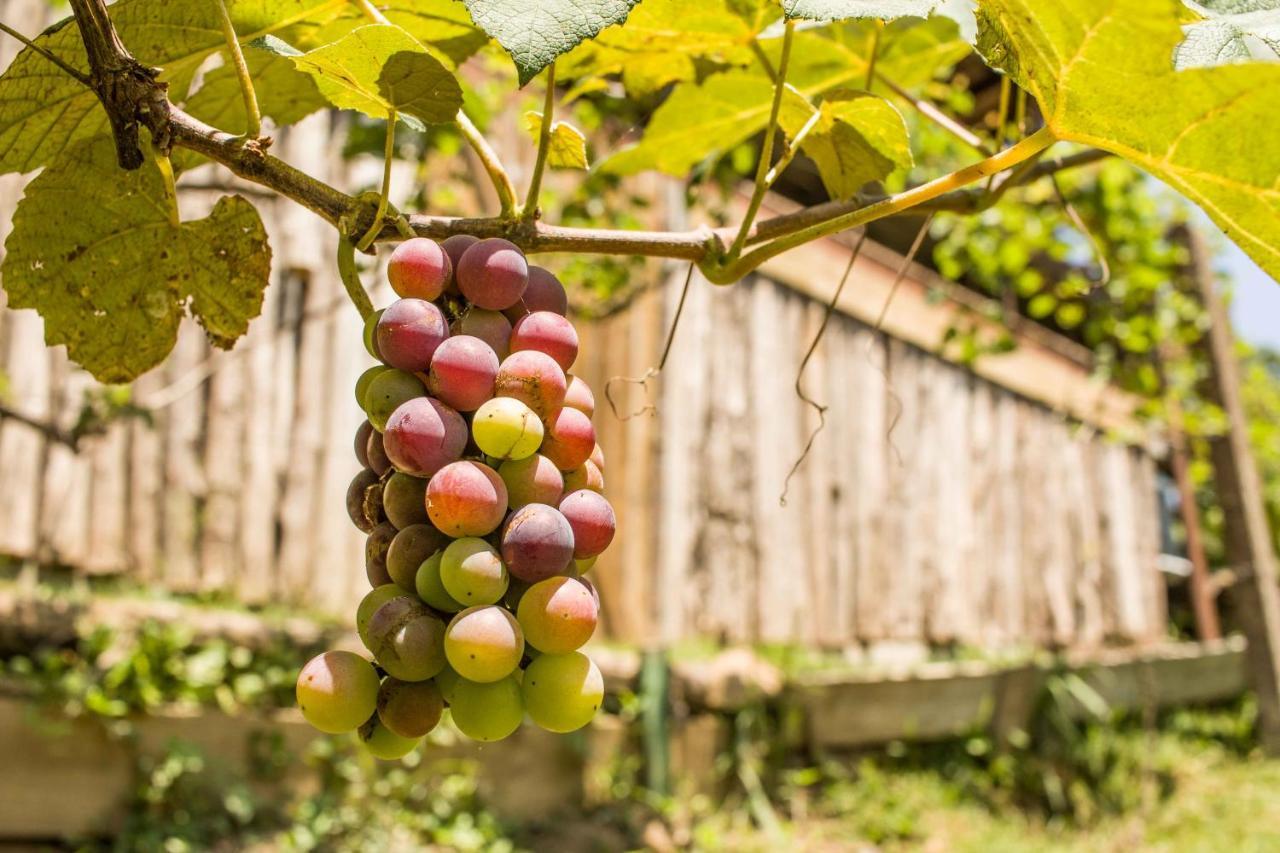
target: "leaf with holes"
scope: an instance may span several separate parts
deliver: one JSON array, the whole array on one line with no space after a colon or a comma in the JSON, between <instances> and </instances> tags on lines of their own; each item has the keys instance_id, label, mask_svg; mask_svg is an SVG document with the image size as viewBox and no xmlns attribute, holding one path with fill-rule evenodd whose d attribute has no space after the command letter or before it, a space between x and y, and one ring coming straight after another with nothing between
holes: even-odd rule
<instances>
[{"instance_id":1,"label":"leaf with holes","mask_svg":"<svg viewBox=\"0 0 1280 853\"><path fill-rule=\"evenodd\" d=\"M252 204L237 195L220 198L209 217L175 225L161 172L152 160L131 173L116 169L113 142L101 136L71 147L29 184L13 218L13 229L6 241L2 274L10 308L35 308L43 318L48 345L66 344L69 356L103 382L127 382L162 361L173 347L183 313L188 310L204 327L215 345L228 347L247 330L249 320L258 315L269 276L271 257L263 224Z\"/></svg>"},{"instance_id":2,"label":"leaf with holes","mask_svg":"<svg viewBox=\"0 0 1280 853\"><path fill-rule=\"evenodd\" d=\"M267 38L254 45L289 58L299 70L311 75L320 91L334 106L358 111L375 118L385 118L391 110L426 123L443 123L453 121L462 103L461 88L450 67L452 63L415 39L400 27L389 24L371 24L351 31L338 40L306 52L298 51L279 39Z\"/></svg>"},{"instance_id":3,"label":"leaf with holes","mask_svg":"<svg viewBox=\"0 0 1280 853\"><path fill-rule=\"evenodd\" d=\"M1280 57L1280 0L1204 0L1198 3L1193 0L1184 0L1187 6L1199 14L1203 19L1184 26L1185 40L1176 48L1175 65L1179 68L1205 67L1258 59L1275 60Z\"/></svg>"},{"instance_id":4,"label":"leaf with holes","mask_svg":"<svg viewBox=\"0 0 1280 853\"><path fill-rule=\"evenodd\" d=\"M517 68L520 84L524 85L558 57L610 26L623 22L639 0L463 0L475 24L496 40L511 56Z\"/></svg>"},{"instance_id":5,"label":"leaf with holes","mask_svg":"<svg viewBox=\"0 0 1280 853\"><path fill-rule=\"evenodd\" d=\"M551 128L547 158L547 165L554 168L587 169L588 165L585 136L575 126L563 121L553 121ZM542 112L530 111L524 114L524 125L536 144L539 140L542 127Z\"/></svg>"},{"instance_id":6,"label":"leaf with holes","mask_svg":"<svg viewBox=\"0 0 1280 853\"><path fill-rule=\"evenodd\" d=\"M1108 150L1134 162L1200 206L1237 244L1274 277L1280 277L1280 119L1275 94L1280 91L1280 63L1254 63L1175 71L1171 58L1182 37L1180 5L1172 0L1075 0L1070 5L1026 0L980 0L978 47L990 64L1006 72L1038 99L1047 124L1056 137Z\"/></svg>"},{"instance_id":7,"label":"leaf with holes","mask_svg":"<svg viewBox=\"0 0 1280 853\"><path fill-rule=\"evenodd\" d=\"M793 140L808 125L800 148L815 164L830 197L840 199L851 197L868 182L882 180L896 170L910 168L912 161L908 131L900 113L884 99L866 92L847 90L834 91L827 94L817 108L789 86L783 100L778 121L789 139Z\"/></svg>"}]
</instances>

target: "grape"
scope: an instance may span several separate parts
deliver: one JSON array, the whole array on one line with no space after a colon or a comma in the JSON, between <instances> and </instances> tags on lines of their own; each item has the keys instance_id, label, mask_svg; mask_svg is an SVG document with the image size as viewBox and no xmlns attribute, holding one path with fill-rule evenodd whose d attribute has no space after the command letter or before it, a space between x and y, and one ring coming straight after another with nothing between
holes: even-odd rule
<instances>
[{"instance_id":1,"label":"grape","mask_svg":"<svg viewBox=\"0 0 1280 853\"><path fill-rule=\"evenodd\" d=\"M493 350L500 360L505 359L509 354L509 342L512 329L511 323L499 312L472 307L451 325L451 333L457 335L467 335L475 337L487 343Z\"/></svg>"},{"instance_id":2,"label":"grape","mask_svg":"<svg viewBox=\"0 0 1280 853\"><path fill-rule=\"evenodd\" d=\"M520 400L507 397L497 397L486 402L477 410L472 420L472 437L479 449L487 455L500 459L521 459L529 457L537 451L543 440L544 428L536 413Z\"/></svg>"},{"instance_id":3,"label":"grape","mask_svg":"<svg viewBox=\"0 0 1280 853\"><path fill-rule=\"evenodd\" d=\"M510 342L511 352L531 350L542 352L552 357L563 370L567 371L577 357L579 344L578 336L571 323L564 316L548 311L535 311L520 318L513 326Z\"/></svg>"},{"instance_id":4,"label":"grape","mask_svg":"<svg viewBox=\"0 0 1280 853\"><path fill-rule=\"evenodd\" d=\"M367 452L368 441L369 435L374 432L372 425L368 420L363 420L357 430L354 438L353 447L356 458L362 467L369 468L369 462Z\"/></svg>"},{"instance_id":5,"label":"grape","mask_svg":"<svg viewBox=\"0 0 1280 853\"><path fill-rule=\"evenodd\" d=\"M588 460L579 467L564 473L564 493L587 489L600 493L604 492L604 478L598 467L592 461ZM386 499L384 490L384 504Z\"/></svg>"},{"instance_id":6,"label":"grape","mask_svg":"<svg viewBox=\"0 0 1280 853\"><path fill-rule=\"evenodd\" d=\"M471 235L457 234L447 238L441 243L441 247L450 259L452 274L446 288L445 293L458 294L457 279L457 269L463 252L472 245L479 242L479 238Z\"/></svg>"},{"instance_id":7,"label":"grape","mask_svg":"<svg viewBox=\"0 0 1280 853\"><path fill-rule=\"evenodd\" d=\"M394 583L390 583L376 587L364 596L357 608L356 617L356 632L367 649L370 645L370 640L367 635L368 626L374 612L382 605L394 598L402 597L411 599L400 586Z\"/></svg>"},{"instance_id":8,"label":"grape","mask_svg":"<svg viewBox=\"0 0 1280 853\"><path fill-rule=\"evenodd\" d=\"M422 681L436 675L444 665L444 644L445 624L420 602L406 596L393 598L383 604L373 613L366 631L370 641L370 648L380 666L391 676L406 681Z\"/></svg>"},{"instance_id":9,"label":"grape","mask_svg":"<svg viewBox=\"0 0 1280 853\"><path fill-rule=\"evenodd\" d=\"M427 484L426 479L394 471L383 485L382 503L387 519L398 528L402 530L410 525L427 523L428 519L425 503Z\"/></svg>"},{"instance_id":10,"label":"grape","mask_svg":"<svg viewBox=\"0 0 1280 853\"><path fill-rule=\"evenodd\" d=\"M590 457L590 461L593 462L602 473L605 471L605 464L603 450L597 443Z\"/></svg>"},{"instance_id":11,"label":"grape","mask_svg":"<svg viewBox=\"0 0 1280 853\"><path fill-rule=\"evenodd\" d=\"M490 683L477 683L461 679L454 689L450 704L453 722L463 734L477 741L490 742L503 739L518 729L523 720L524 712L520 683L513 677L509 676Z\"/></svg>"},{"instance_id":12,"label":"grape","mask_svg":"<svg viewBox=\"0 0 1280 853\"><path fill-rule=\"evenodd\" d=\"M374 378L390 369L384 365L379 364L369 368L361 373L355 384L355 396L357 404L363 409L365 408L365 396L371 383Z\"/></svg>"},{"instance_id":13,"label":"grape","mask_svg":"<svg viewBox=\"0 0 1280 853\"><path fill-rule=\"evenodd\" d=\"M576 375L567 375L567 386L564 405L578 410L590 417L594 415L595 401L593 393L587 383Z\"/></svg>"},{"instance_id":14,"label":"grape","mask_svg":"<svg viewBox=\"0 0 1280 853\"><path fill-rule=\"evenodd\" d=\"M386 566L386 555L391 541L397 533L396 528L388 522L383 522L375 527L370 533L366 541L365 551L366 563L366 572L370 585L375 588L393 582Z\"/></svg>"},{"instance_id":15,"label":"grape","mask_svg":"<svg viewBox=\"0 0 1280 853\"><path fill-rule=\"evenodd\" d=\"M563 405L567 386L564 373L554 359L544 353L532 349L510 354L500 365L495 382L495 396L514 398L523 402L542 418L547 418L555 414Z\"/></svg>"},{"instance_id":16,"label":"grape","mask_svg":"<svg viewBox=\"0 0 1280 853\"><path fill-rule=\"evenodd\" d=\"M585 574L593 568L598 559L598 555L590 557L574 560L575 569L579 575Z\"/></svg>"},{"instance_id":17,"label":"grape","mask_svg":"<svg viewBox=\"0 0 1280 853\"><path fill-rule=\"evenodd\" d=\"M448 255L439 244L428 238L415 237L400 243L393 251L387 264L387 276L391 286L397 295L430 301L440 297L452 273L452 264Z\"/></svg>"},{"instance_id":18,"label":"grape","mask_svg":"<svg viewBox=\"0 0 1280 853\"><path fill-rule=\"evenodd\" d=\"M531 586L531 584L511 575L507 591L504 595L502 601L503 606L514 613L517 612L519 603L525 593ZM526 655L530 650L530 646L526 645Z\"/></svg>"},{"instance_id":19,"label":"grape","mask_svg":"<svg viewBox=\"0 0 1280 853\"><path fill-rule=\"evenodd\" d=\"M455 691L458 684L463 680L452 668L447 665L432 680L439 690L446 703L451 705L453 701Z\"/></svg>"},{"instance_id":20,"label":"grape","mask_svg":"<svg viewBox=\"0 0 1280 853\"><path fill-rule=\"evenodd\" d=\"M536 582L560 573L568 566L574 554L574 534L568 522L560 512L548 505L532 503L518 509L512 513L502 532L500 552L510 574L525 581Z\"/></svg>"},{"instance_id":21,"label":"grape","mask_svg":"<svg viewBox=\"0 0 1280 853\"><path fill-rule=\"evenodd\" d=\"M573 530L574 557L580 559L591 557L603 552L609 545L614 535L616 524L614 512L608 500L596 492L584 489L570 493L559 503L559 509Z\"/></svg>"},{"instance_id":22,"label":"grape","mask_svg":"<svg viewBox=\"0 0 1280 853\"><path fill-rule=\"evenodd\" d=\"M464 250L455 270L457 284L464 297L470 302L482 308L499 311L508 308L520 300L528 281L528 265L521 250L509 241L499 238L481 240Z\"/></svg>"},{"instance_id":23,"label":"grape","mask_svg":"<svg viewBox=\"0 0 1280 853\"><path fill-rule=\"evenodd\" d=\"M497 469L507 488L509 508L516 509L532 502L555 506L563 495L565 484L564 477L551 460L539 453L524 458L505 461Z\"/></svg>"},{"instance_id":24,"label":"grape","mask_svg":"<svg viewBox=\"0 0 1280 853\"><path fill-rule=\"evenodd\" d=\"M392 580L408 592L416 592L416 576L421 564L433 554L446 546L449 541L446 536L429 524L415 524L400 530L390 542L385 559L387 571Z\"/></svg>"},{"instance_id":25,"label":"grape","mask_svg":"<svg viewBox=\"0 0 1280 853\"><path fill-rule=\"evenodd\" d=\"M571 470L579 467L588 461L596 443L595 431L590 419L587 415L574 408L564 407L548 421L547 433L541 447L541 453L546 456L561 470Z\"/></svg>"},{"instance_id":26,"label":"grape","mask_svg":"<svg viewBox=\"0 0 1280 853\"><path fill-rule=\"evenodd\" d=\"M524 643L522 632L515 618L503 608L496 606L476 606L463 611L455 616L449 624L444 639L444 650L449 665L464 679L477 682L493 682L510 675L517 667L523 655Z\"/></svg>"},{"instance_id":27,"label":"grape","mask_svg":"<svg viewBox=\"0 0 1280 853\"><path fill-rule=\"evenodd\" d=\"M496 550L482 539L469 537L455 540L444 549L440 564L440 578L445 589L452 598L469 606L493 604L502 598L508 586L508 573Z\"/></svg>"},{"instance_id":28,"label":"grape","mask_svg":"<svg viewBox=\"0 0 1280 853\"><path fill-rule=\"evenodd\" d=\"M381 309L373 312L364 322L363 333L364 345L369 354L380 361L382 360L377 344L376 335L376 326L383 312Z\"/></svg>"},{"instance_id":29,"label":"grape","mask_svg":"<svg viewBox=\"0 0 1280 853\"><path fill-rule=\"evenodd\" d=\"M346 651L326 651L310 660L301 670L297 679L296 696L299 707L305 719L314 727L323 732L333 734L354 730L368 719L376 707L378 676L372 665L359 655Z\"/></svg>"},{"instance_id":30,"label":"grape","mask_svg":"<svg viewBox=\"0 0 1280 853\"><path fill-rule=\"evenodd\" d=\"M382 760L397 760L404 757L420 743L420 738L405 738L391 731L375 714L358 729L359 740L371 755Z\"/></svg>"},{"instance_id":31,"label":"grape","mask_svg":"<svg viewBox=\"0 0 1280 853\"><path fill-rule=\"evenodd\" d=\"M437 685L431 681L407 682L389 676L383 682L377 694L377 714L382 724L393 733L403 738L421 738L435 728L443 713L444 699Z\"/></svg>"},{"instance_id":32,"label":"grape","mask_svg":"<svg viewBox=\"0 0 1280 853\"><path fill-rule=\"evenodd\" d=\"M553 273L539 266L529 264L529 276L528 283L522 298L522 304L515 306L521 309L517 316L510 318L514 322L526 313L544 311L566 316L568 312L568 299L564 287Z\"/></svg>"},{"instance_id":33,"label":"grape","mask_svg":"<svg viewBox=\"0 0 1280 853\"><path fill-rule=\"evenodd\" d=\"M432 476L443 467L461 457L467 442L467 423L456 411L430 397L416 397L403 403L388 418L384 432L384 446L388 456L397 469L403 473L427 477Z\"/></svg>"},{"instance_id":34,"label":"grape","mask_svg":"<svg viewBox=\"0 0 1280 853\"><path fill-rule=\"evenodd\" d=\"M365 494L367 489L378 484L378 476L371 470L366 468L358 472L349 485L346 496L346 503L349 516L357 528L366 533L372 532L377 523L369 519L365 512Z\"/></svg>"},{"instance_id":35,"label":"grape","mask_svg":"<svg viewBox=\"0 0 1280 853\"><path fill-rule=\"evenodd\" d=\"M366 448L366 455L369 460L369 466L379 478L391 468L391 462L385 450L383 435L375 430L368 437Z\"/></svg>"},{"instance_id":36,"label":"grape","mask_svg":"<svg viewBox=\"0 0 1280 853\"><path fill-rule=\"evenodd\" d=\"M421 564L415 578L415 589L419 597L434 609L444 613L454 613L464 609L464 605L452 598L444 587L441 578L441 561L443 550L432 555Z\"/></svg>"},{"instance_id":37,"label":"grape","mask_svg":"<svg viewBox=\"0 0 1280 853\"><path fill-rule=\"evenodd\" d=\"M502 480L492 468L479 462L459 461L445 466L432 476L427 489L427 508L429 517L434 525L449 536L486 536L501 524L507 508L508 497Z\"/></svg>"},{"instance_id":38,"label":"grape","mask_svg":"<svg viewBox=\"0 0 1280 853\"><path fill-rule=\"evenodd\" d=\"M591 581L582 577L576 579L587 588L592 596L596 606L597 615L600 610L600 599L599 592ZM595 558L589 558L594 561Z\"/></svg>"},{"instance_id":39,"label":"grape","mask_svg":"<svg viewBox=\"0 0 1280 853\"><path fill-rule=\"evenodd\" d=\"M377 345L385 362L393 367L414 372L427 370L434 352L449 335L448 325L444 315L434 304L421 299L402 299L393 303L385 309L377 325Z\"/></svg>"},{"instance_id":40,"label":"grape","mask_svg":"<svg viewBox=\"0 0 1280 853\"><path fill-rule=\"evenodd\" d=\"M580 648L593 635L598 619L597 604L591 590L581 581L565 577L552 577L532 585L518 602L517 617L529 645L546 654L563 654Z\"/></svg>"},{"instance_id":41,"label":"grape","mask_svg":"<svg viewBox=\"0 0 1280 853\"><path fill-rule=\"evenodd\" d=\"M499 364L498 358L490 346L479 338L467 335L458 335L445 340L436 351L430 365L427 387L430 393L458 411L474 411L493 396L493 388Z\"/></svg>"},{"instance_id":42,"label":"grape","mask_svg":"<svg viewBox=\"0 0 1280 853\"><path fill-rule=\"evenodd\" d=\"M565 654L544 654L532 661L526 669L521 691L525 707L532 720L540 727L552 732L565 733L581 728L591 721L602 703L604 690L603 678L598 668L586 655L576 651Z\"/></svg>"},{"instance_id":43,"label":"grape","mask_svg":"<svg viewBox=\"0 0 1280 853\"><path fill-rule=\"evenodd\" d=\"M390 416L403 403L421 396L425 393L425 387L420 379L411 373L399 370L386 370L371 381L365 395L365 411L371 424L379 431L383 431Z\"/></svg>"}]
</instances>

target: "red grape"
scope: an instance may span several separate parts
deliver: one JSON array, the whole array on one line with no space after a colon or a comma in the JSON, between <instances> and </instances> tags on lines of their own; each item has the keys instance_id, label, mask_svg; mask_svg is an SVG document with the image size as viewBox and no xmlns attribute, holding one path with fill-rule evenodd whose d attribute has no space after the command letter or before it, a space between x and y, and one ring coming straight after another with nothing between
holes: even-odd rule
<instances>
[{"instance_id":1,"label":"red grape","mask_svg":"<svg viewBox=\"0 0 1280 853\"><path fill-rule=\"evenodd\" d=\"M588 488L592 491L603 493L604 489L604 481L603 474L595 464L589 460L581 466L572 470L564 472L564 493L568 493ZM385 488L384 490L384 506L386 502Z\"/></svg>"},{"instance_id":2,"label":"red grape","mask_svg":"<svg viewBox=\"0 0 1280 853\"><path fill-rule=\"evenodd\" d=\"M499 311L508 308L520 300L528 281L528 266L524 255L515 244L500 238L490 238L479 241L466 249L458 262L455 274L459 289L468 301L482 308Z\"/></svg>"},{"instance_id":3,"label":"red grape","mask_svg":"<svg viewBox=\"0 0 1280 853\"><path fill-rule=\"evenodd\" d=\"M577 409L564 407L548 423L548 428L542 444L540 452L552 461L561 471L566 471L576 469L588 461L596 444L594 428L589 417Z\"/></svg>"},{"instance_id":4,"label":"red grape","mask_svg":"<svg viewBox=\"0 0 1280 853\"><path fill-rule=\"evenodd\" d=\"M489 345L479 338L467 335L458 335L445 340L435 352L430 365L427 387L430 393L458 411L473 411L493 396L493 388L499 365L498 357Z\"/></svg>"},{"instance_id":5,"label":"red grape","mask_svg":"<svg viewBox=\"0 0 1280 853\"><path fill-rule=\"evenodd\" d=\"M452 274L452 262L441 246L431 239L417 237L406 240L395 247L388 262L387 275L392 288L399 296L416 298L430 301L440 297Z\"/></svg>"},{"instance_id":6,"label":"red grape","mask_svg":"<svg viewBox=\"0 0 1280 853\"><path fill-rule=\"evenodd\" d=\"M581 560L602 553L609 545L614 535L616 524L614 512L607 499L593 491L583 489L569 494L560 502L559 509L573 530L574 557Z\"/></svg>"},{"instance_id":7,"label":"red grape","mask_svg":"<svg viewBox=\"0 0 1280 853\"><path fill-rule=\"evenodd\" d=\"M540 266L530 265L528 284L522 298L524 308L529 312L547 311L566 316L568 312L568 298L564 287L554 274Z\"/></svg>"},{"instance_id":8,"label":"red grape","mask_svg":"<svg viewBox=\"0 0 1280 853\"><path fill-rule=\"evenodd\" d=\"M500 360L505 359L509 353L509 344L512 327L510 322L499 312L472 307L451 324L451 333L457 335L469 335L480 339L491 347Z\"/></svg>"},{"instance_id":9,"label":"red grape","mask_svg":"<svg viewBox=\"0 0 1280 853\"><path fill-rule=\"evenodd\" d=\"M394 367L413 372L427 370L435 350L449 335L448 325L443 313L433 304L424 300L411 298L398 300L385 309L377 324L376 341L378 350L386 363Z\"/></svg>"},{"instance_id":10,"label":"red grape","mask_svg":"<svg viewBox=\"0 0 1280 853\"><path fill-rule=\"evenodd\" d=\"M492 532L501 524L507 508L508 497L504 483L493 469L479 462L459 461L445 466L432 476L427 489L427 510L432 523L449 536L485 536Z\"/></svg>"},{"instance_id":11,"label":"red grape","mask_svg":"<svg viewBox=\"0 0 1280 853\"><path fill-rule=\"evenodd\" d=\"M546 419L558 412L564 404L566 385L564 373L554 359L544 353L532 350L511 353L501 364L495 382L495 396L515 398L529 406L540 418Z\"/></svg>"},{"instance_id":12,"label":"red grape","mask_svg":"<svg viewBox=\"0 0 1280 853\"><path fill-rule=\"evenodd\" d=\"M564 405L579 410L589 417L594 414L595 402L593 393L585 381L575 375L566 376L568 382Z\"/></svg>"},{"instance_id":13,"label":"red grape","mask_svg":"<svg viewBox=\"0 0 1280 853\"><path fill-rule=\"evenodd\" d=\"M404 403L394 411L387 422L384 434L384 445L387 455L398 470L405 473L420 476L431 476L446 465L460 458L466 445L468 434L466 423L458 413L433 398L419 396Z\"/></svg>"},{"instance_id":14,"label":"red grape","mask_svg":"<svg viewBox=\"0 0 1280 853\"><path fill-rule=\"evenodd\" d=\"M564 480L555 463L539 453L524 458L502 462L498 470L507 488L510 509L518 509L526 504L537 503L555 506L564 493Z\"/></svg>"},{"instance_id":15,"label":"red grape","mask_svg":"<svg viewBox=\"0 0 1280 853\"><path fill-rule=\"evenodd\" d=\"M533 503L522 507L512 513L503 530L501 540L501 554L510 574L527 582L536 582L560 573L568 566L574 555L574 535L570 524L560 512L551 506Z\"/></svg>"},{"instance_id":16,"label":"red grape","mask_svg":"<svg viewBox=\"0 0 1280 853\"><path fill-rule=\"evenodd\" d=\"M563 370L567 371L577 357L579 343L577 334L569 320L561 315L547 311L536 311L522 317L514 324L510 341L511 352L533 350L549 354Z\"/></svg>"},{"instance_id":17,"label":"red grape","mask_svg":"<svg viewBox=\"0 0 1280 853\"><path fill-rule=\"evenodd\" d=\"M465 250L479 241L474 235L458 234L446 238L440 245L450 260L452 274L444 292L458 295L457 276L457 269L462 255Z\"/></svg>"}]
</instances>

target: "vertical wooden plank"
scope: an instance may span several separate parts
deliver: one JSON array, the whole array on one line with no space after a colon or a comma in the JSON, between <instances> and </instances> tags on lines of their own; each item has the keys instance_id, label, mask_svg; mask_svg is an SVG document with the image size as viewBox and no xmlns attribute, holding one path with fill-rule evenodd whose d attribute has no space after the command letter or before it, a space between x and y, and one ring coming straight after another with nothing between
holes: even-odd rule
<instances>
[{"instance_id":1,"label":"vertical wooden plank","mask_svg":"<svg viewBox=\"0 0 1280 853\"><path fill-rule=\"evenodd\" d=\"M150 423L139 419L131 420L126 428L128 449L127 486L127 550L130 569L141 583L150 585L159 581L162 573L160 558L163 509L163 448L162 435L164 414L160 413L155 421ZM134 382L133 391L135 399L144 403L164 382L165 368L155 368Z\"/></svg>"},{"instance_id":2,"label":"vertical wooden plank","mask_svg":"<svg viewBox=\"0 0 1280 853\"><path fill-rule=\"evenodd\" d=\"M163 514L163 576L166 587L174 591L193 591L199 588L199 565L197 560L201 503L205 492L200 442L205 415L203 386L197 385L164 409L162 420L164 432L164 484L162 490ZM165 371L168 384L180 383L189 388L193 372L199 371L208 353L202 333L194 323L185 322L180 329L176 345L167 362Z\"/></svg>"},{"instance_id":3,"label":"vertical wooden plank","mask_svg":"<svg viewBox=\"0 0 1280 853\"><path fill-rule=\"evenodd\" d=\"M243 356L241 352L219 352L211 353L211 375L208 381L202 454L206 488L199 548L200 588L207 591L228 589L239 572L239 506L244 497L244 476L242 454L243 431L242 390L244 386Z\"/></svg>"},{"instance_id":4,"label":"vertical wooden plank","mask_svg":"<svg viewBox=\"0 0 1280 853\"><path fill-rule=\"evenodd\" d=\"M86 449L89 454L92 474L88 517L89 543L84 565L87 572L114 573L132 570L127 557L128 491L128 425L121 421L111 425L104 435L92 441Z\"/></svg>"},{"instance_id":5,"label":"vertical wooden plank","mask_svg":"<svg viewBox=\"0 0 1280 853\"><path fill-rule=\"evenodd\" d=\"M891 421L901 419L901 399L891 390L889 378L890 345L888 337L861 326L852 341L852 366L855 372L857 394L854 483L856 494L852 524L857 533L855 544L855 630L859 640L870 641L886 638L890 633L888 598L891 589L889 578L896 569L896 561L889 552L895 536L890 523L892 508L891 473L898 465L889 448Z\"/></svg>"}]
</instances>

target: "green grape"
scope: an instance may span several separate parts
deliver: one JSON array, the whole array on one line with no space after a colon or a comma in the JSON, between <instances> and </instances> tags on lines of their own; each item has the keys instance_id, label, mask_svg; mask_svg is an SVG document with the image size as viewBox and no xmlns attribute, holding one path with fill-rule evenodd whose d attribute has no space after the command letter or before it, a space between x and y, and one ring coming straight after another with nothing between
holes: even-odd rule
<instances>
[{"instance_id":1,"label":"green grape","mask_svg":"<svg viewBox=\"0 0 1280 853\"><path fill-rule=\"evenodd\" d=\"M376 332L377 324L383 313L384 308L375 311L365 320L363 330L363 339L366 350L373 357L381 361L381 357L377 347L376 336Z\"/></svg>"},{"instance_id":2,"label":"green grape","mask_svg":"<svg viewBox=\"0 0 1280 853\"><path fill-rule=\"evenodd\" d=\"M517 621L509 612L498 606L479 606L467 609L455 616L448 626L444 639L445 654L449 665L465 679L478 682L493 682L510 675L518 666L523 655L524 643L523 636Z\"/></svg>"},{"instance_id":3,"label":"green grape","mask_svg":"<svg viewBox=\"0 0 1280 853\"><path fill-rule=\"evenodd\" d=\"M417 524L406 527L398 532L390 542L385 558L386 571L392 580L406 590L412 592L416 591L416 575L421 564L433 554L449 543L449 539L429 524Z\"/></svg>"},{"instance_id":4,"label":"green grape","mask_svg":"<svg viewBox=\"0 0 1280 853\"><path fill-rule=\"evenodd\" d=\"M382 493L383 510L388 520L396 527L401 530L415 524L425 524L429 521L426 509L426 501L427 479L396 471L384 483Z\"/></svg>"},{"instance_id":5,"label":"green grape","mask_svg":"<svg viewBox=\"0 0 1280 853\"><path fill-rule=\"evenodd\" d=\"M420 565L415 580L415 588L419 598L436 610L445 613L455 613L462 610L465 606L451 597L441 582L441 560L444 550L440 550L431 556Z\"/></svg>"},{"instance_id":6,"label":"green grape","mask_svg":"<svg viewBox=\"0 0 1280 853\"><path fill-rule=\"evenodd\" d=\"M444 700L438 687L433 681L405 682L388 676L383 682L377 695L377 712L382 724L396 734L404 738L421 738L435 728L443 714Z\"/></svg>"},{"instance_id":7,"label":"green grape","mask_svg":"<svg viewBox=\"0 0 1280 853\"><path fill-rule=\"evenodd\" d=\"M527 405L519 400L509 397L495 397L482 404L476 411L472 420L472 436L477 446L487 455L506 460L515 460L529 457L537 451L543 440L544 428L536 413Z\"/></svg>"},{"instance_id":8,"label":"green grape","mask_svg":"<svg viewBox=\"0 0 1280 853\"><path fill-rule=\"evenodd\" d=\"M394 583L388 583L375 588L365 595L358 606L356 614L356 626L358 635L367 648L371 645L367 634L369 623L376 610L391 599L399 597L409 597L401 586Z\"/></svg>"},{"instance_id":9,"label":"green grape","mask_svg":"<svg viewBox=\"0 0 1280 853\"><path fill-rule=\"evenodd\" d=\"M376 365L364 371L358 378L355 384L355 398L358 405L362 410L366 407L365 400L365 395L371 382L374 378L390 369L383 365Z\"/></svg>"},{"instance_id":10,"label":"green grape","mask_svg":"<svg viewBox=\"0 0 1280 853\"><path fill-rule=\"evenodd\" d=\"M406 596L402 598L394 598L380 606L371 617L367 631L371 650L380 666L391 676L406 681L422 681L432 677L442 669L445 663L443 644L445 625L423 604Z\"/></svg>"},{"instance_id":11,"label":"green grape","mask_svg":"<svg viewBox=\"0 0 1280 853\"><path fill-rule=\"evenodd\" d=\"M364 395L365 409L368 419L377 431L383 432L391 415L401 404L425 394L425 387L420 379L412 373L388 368L374 377L369 383Z\"/></svg>"},{"instance_id":12,"label":"green grape","mask_svg":"<svg viewBox=\"0 0 1280 853\"><path fill-rule=\"evenodd\" d=\"M512 734L522 724L524 712L520 684L513 676L509 675L497 681L486 683L478 683L461 679L454 688L450 705L453 722L462 733L475 740L489 742L500 740Z\"/></svg>"},{"instance_id":13,"label":"green grape","mask_svg":"<svg viewBox=\"0 0 1280 853\"><path fill-rule=\"evenodd\" d=\"M446 664L445 668L432 679L439 690L446 703L452 704L454 693L458 684L463 680L452 668Z\"/></svg>"},{"instance_id":14,"label":"green grape","mask_svg":"<svg viewBox=\"0 0 1280 853\"><path fill-rule=\"evenodd\" d=\"M468 606L494 604L502 598L508 587L508 573L496 549L483 539L469 537L453 541L444 549L440 563L440 579L445 589L452 598Z\"/></svg>"},{"instance_id":15,"label":"green grape","mask_svg":"<svg viewBox=\"0 0 1280 853\"><path fill-rule=\"evenodd\" d=\"M526 668L521 690L526 709L536 725L549 731L563 733L579 729L591 721L602 703L604 690L603 678L598 668L586 655L576 651L565 654L545 654L537 657Z\"/></svg>"},{"instance_id":16,"label":"green grape","mask_svg":"<svg viewBox=\"0 0 1280 853\"><path fill-rule=\"evenodd\" d=\"M591 636L597 624L598 615L596 602L591 590L581 581L565 577L552 577L532 585L521 598L518 605L517 618L529 645L547 654L564 654L580 648Z\"/></svg>"},{"instance_id":17,"label":"green grape","mask_svg":"<svg viewBox=\"0 0 1280 853\"><path fill-rule=\"evenodd\" d=\"M296 686L296 699L304 717L315 729L332 734L355 730L368 718L376 707L378 684L378 676L372 665L359 655L346 651L327 651L311 659L300 671Z\"/></svg>"},{"instance_id":18,"label":"green grape","mask_svg":"<svg viewBox=\"0 0 1280 853\"><path fill-rule=\"evenodd\" d=\"M381 760L397 760L404 757L421 742L421 738L407 738L392 732L375 714L358 729L358 738L370 754Z\"/></svg>"}]
</instances>

